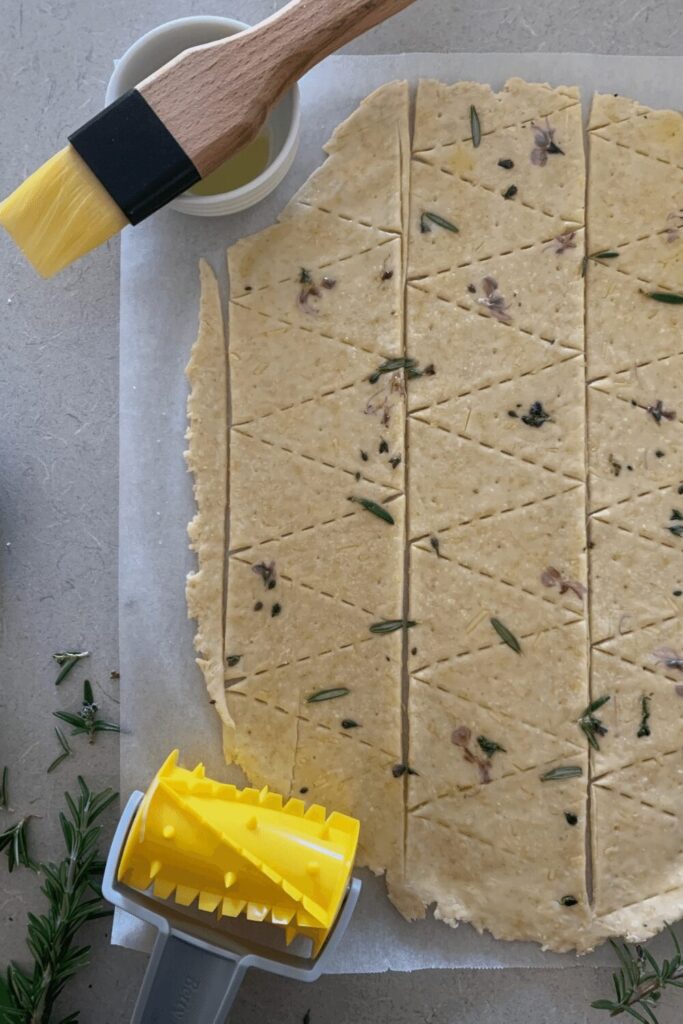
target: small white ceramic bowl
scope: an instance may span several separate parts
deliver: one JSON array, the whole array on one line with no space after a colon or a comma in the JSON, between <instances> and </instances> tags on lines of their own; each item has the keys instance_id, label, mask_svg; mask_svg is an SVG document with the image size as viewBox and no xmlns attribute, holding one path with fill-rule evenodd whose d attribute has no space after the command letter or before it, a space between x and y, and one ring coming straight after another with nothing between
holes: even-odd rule
<instances>
[{"instance_id":1,"label":"small white ceramic bowl","mask_svg":"<svg viewBox=\"0 0 683 1024\"><path fill-rule=\"evenodd\" d=\"M169 204L170 209L197 216L219 216L245 210L262 200L278 186L290 169L297 151L300 137L300 98L298 86L294 86L270 113L265 126L269 141L269 155L267 167L250 182L229 192L206 196L184 193ZM194 16L170 21L148 32L129 47L120 59L114 61L114 71L108 83L105 100L109 104L187 48L233 35L250 27L243 22L228 18L208 16Z\"/></svg>"}]
</instances>

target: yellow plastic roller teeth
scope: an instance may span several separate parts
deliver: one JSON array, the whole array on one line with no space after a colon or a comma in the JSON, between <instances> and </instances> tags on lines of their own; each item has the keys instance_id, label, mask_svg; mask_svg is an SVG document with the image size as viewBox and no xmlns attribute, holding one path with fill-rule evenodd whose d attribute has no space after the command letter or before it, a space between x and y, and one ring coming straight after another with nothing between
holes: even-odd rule
<instances>
[{"instance_id":1,"label":"yellow plastic roller teeth","mask_svg":"<svg viewBox=\"0 0 683 1024\"><path fill-rule=\"evenodd\" d=\"M320 804L306 808L300 799L287 800L267 789L242 789L206 778L201 763L191 771L178 767L178 751L174 751L163 765L141 803L129 833L118 868L118 880L142 892L152 888L155 896L164 899L173 895L179 906L189 906L196 901L200 910L232 918L244 913L250 921L269 921L284 928L287 943L300 934L311 939L316 955L330 932L348 885L358 840L359 821L334 811L330 816Z\"/></svg>"}]
</instances>

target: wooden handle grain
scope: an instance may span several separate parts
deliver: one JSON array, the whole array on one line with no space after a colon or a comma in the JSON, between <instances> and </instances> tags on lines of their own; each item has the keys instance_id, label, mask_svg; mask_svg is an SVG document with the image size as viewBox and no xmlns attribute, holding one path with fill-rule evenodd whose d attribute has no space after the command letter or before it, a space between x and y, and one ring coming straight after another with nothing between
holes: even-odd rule
<instances>
[{"instance_id":1,"label":"wooden handle grain","mask_svg":"<svg viewBox=\"0 0 683 1024\"><path fill-rule=\"evenodd\" d=\"M191 159L203 178L257 134L269 112L287 90L308 70L330 53L409 5L414 0L292 0L284 8L258 25L235 36L186 51L140 84L138 89Z\"/></svg>"}]
</instances>

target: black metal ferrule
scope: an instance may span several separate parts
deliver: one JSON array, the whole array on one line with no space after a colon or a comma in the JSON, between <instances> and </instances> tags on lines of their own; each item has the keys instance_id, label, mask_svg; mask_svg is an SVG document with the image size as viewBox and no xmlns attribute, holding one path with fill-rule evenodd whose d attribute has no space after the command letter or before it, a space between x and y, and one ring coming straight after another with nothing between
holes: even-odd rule
<instances>
[{"instance_id":1,"label":"black metal ferrule","mask_svg":"<svg viewBox=\"0 0 683 1024\"><path fill-rule=\"evenodd\" d=\"M70 136L69 141L131 223L136 224L158 210L198 181L201 177L195 166L172 134L138 91L133 88L102 111Z\"/></svg>"}]
</instances>

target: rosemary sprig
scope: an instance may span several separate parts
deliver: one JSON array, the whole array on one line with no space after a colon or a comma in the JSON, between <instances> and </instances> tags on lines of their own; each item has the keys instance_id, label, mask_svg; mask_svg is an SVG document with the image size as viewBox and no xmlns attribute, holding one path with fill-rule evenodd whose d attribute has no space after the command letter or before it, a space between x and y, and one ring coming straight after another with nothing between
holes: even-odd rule
<instances>
[{"instance_id":1,"label":"rosemary sprig","mask_svg":"<svg viewBox=\"0 0 683 1024\"><path fill-rule=\"evenodd\" d=\"M55 770L72 752L72 750L63 732L57 727L55 727L55 733L61 748L61 752L51 763L47 769L48 774Z\"/></svg>"},{"instance_id":2,"label":"rosemary sprig","mask_svg":"<svg viewBox=\"0 0 683 1024\"><path fill-rule=\"evenodd\" d=\"M476 148L480 145L481 139L481 127L479 117L476 109L474 105L471 105L469 110L471 134L473 147Z\"/></svg>"},{"instance_id":3,"label":"rosemary sprig","mask_svg":"<svg viewBox=\"0 0 683 1024\"><path fill-rule=\"evenodd\" d=\"M678 305L683 304L683 295L672 292L651 291L653 292L642 291L642 293L647 297L659 302L664 303Z\"/></svg>"},{"instance_id":4,"label":"rosemary sprig","mask_svg":"<svg viewBox=\"0 0 683 1024\"><path fill-rule=\"evenodd\" d=\"M32 816L30 814L0 834L0 852L6 852L10 874L18 864L35 870L36 866L29 854L27 834L27 824Z\"/></svg>"},{"instance_id":5,"label":"rosemary sprig","mask_svg":"<svg viewBox=\"0 0 683 1024\"><path fill-rule=\"evenodd\" d=\"M460 233L457 226L440 215L432 211L425 211L421 214L420 221L420 229L421 233L427 233L431 232L430 223L454 233Z\"/></svg>"},{"instance_id":6,"label":"rosemary sprig","mask_svg":"<svg viewBox=\"0 0 683 1024\"><path fill-rule=\"evenodd\" d=\"M69 979L88 963L90 946L74 947L76 932L87 922L111 914L104 906L96 880L102 866L97 847L100 830L97 820L118 795L110 789L94 795L79 776L79 793L76 799L65 793L69 816L60 812L60 823L65 846L65 855L62 862L42 864L40 869L44 877L44 883L41 890L48 902L47 912L41 915L29 915L27 945L34 962L28 971L14 964L7 970L7 987L16 1015L7 1019L21 1024L49 1024L55 1002ZM62 1020L62 1024L74 1024L77 1014L71 1014Z\"/></svg>"},{"instance_id":7,"label":"rosemary sprig","mask_svg":"<svg viewBox=\"0 0 683 1024\"><path fill-rule=\"evenodd\" d=\"M649 721L651 714L650 706L651 704L651 698L648 694L641 697L641 722L637 734L637 738L643 738L651 735L651 730L649 725Z\"/></svg>"},{"instance_id":8,"label":"rosemary sprig","mask_svg":"<svg viewBox=\"0 0 683 1024\"><path fill-rule=\"evenodd\" d=\"M53 712L54 716L72 726L72 735L82 733L87 735L89 743L94 743L95 733L102 731L120 732L120 727L116 724L101 720L97 718L98 706L94 701L92 687L89 681L85 679L84 684L82 707L77 714L61 711Z\"/></svg>"},{"instance_id":9,"label":"rosemary sprig","mask_svg":"<svg viewBox=\"0 0 683 1024\"><path fill-rule=\"evenodd\" d=\"M589 254L583 257L581 268L581 276L584 277L586 272L587 267L590 260L614 259L619 257L619 252L614 250L604 250L595 253Z\"/></svg>"},{"instance_id":10,"label":"rosemary sprig","mask_svg":"<svg viewBox=\"0 0 683 1024\"><path fill-rule=\"evenodd\" d=\"M517 638L501 621L496 618L491 618L490 622L496 632L504 643L512 649L516 654L522 654L521 644Z\"/></svg>"},{"instance_id":11,"label":"rosemary sprig","mask_svg":"<svg viewBox=\"0 0 683 1024\"><path fill-rule=\"evenodd\" d=\"M579 766L568 765L566 766L559 766L549 770L542 774L540 778L542 782L553 781L558 781L582 776L584 770Z\"/></svg>"},{"instance_id":12,"label":"rosemary sprig","mask_svg":"<svg viewBox=\"0 0 683 1024\"><path fill-rule=\"evenodd\" d=\"M653 1009L660 1003L663 991L668 987L683 988L683 958L680 945L671 927L667 926L674 948L674 955L659 964L648 950L639 945L634 947L609 939L620 962L620 969L613 974L615 999L598 999L591 1004L593 1008L608 1011L611 1017L626 1014L642 1024L659 1024Z\"/></svg>"},{"instance_id":13,"label":"rosemary sprig","mask_svg":"<svg viewBox=\"0 0 683 1024\"><path fill-rule=\"evenodd\" d=\"M590 745L596 750L600 750L598 737L602 737L607 734L608 729L594 713L606 704L611 699L610 695L603 695L590 703L580 717L578 721L579 726L584 733Z\"/></svg>"},{"instance_id":14,"label":"rosemary sprig","mask_svg":"<svg viewBox=\"0 0 683 1024\"><path fill-rule=\"evenodd\" d=\"M338 687L324 690L318 691L306 697L306 703L314 703L342 697L348 695L351 691L345 687Z\"/></svg>"},{"instance_id":15,"label":"rosemary sprig","mask_svg":"<svg viewBox=\"0 0 683 1024\"><path fill-rule=\"evenodd\" d=\"M395 520L388 510L374 501L363 497L351 496L347 500L357 503L367 511L391 525L395 525Z\"/></svg>"},{"instance_id":16,"label":"rosemary sprig","mask_svg":"<svg viewBox=\"0 0 683 1024\"><path fill-rule=\"evenodd\" d=\"M0 808L5 809L9 806L8 792L8 766L4 766L0 782Z\"/></svg>"},{"instance_id":17,"label":"rosemary sprig","mask_svg":"<svg viewBox=\"0 0 683 1024\"><path fill-rule=\"evenodd\" d=\"M400 619L398 620L386 620L371 624L368 630L374 634L387 634L402 629L407 629L417 625L416 621L410 620Z\"/></svg>"},{"instance_id":18,"label":"rosemary sprig","mask_svg":"<svg viewBox=\"0 0 683 1024\"><path fill-rule=\"evenodd\" d=\"M89 656L89 651L84 651L80 652L59 652L52 655L52 657L62 669L55 680L55 685L59 685L68 675L72 670L78 661Z\"/></svg>"}]
</instances>

